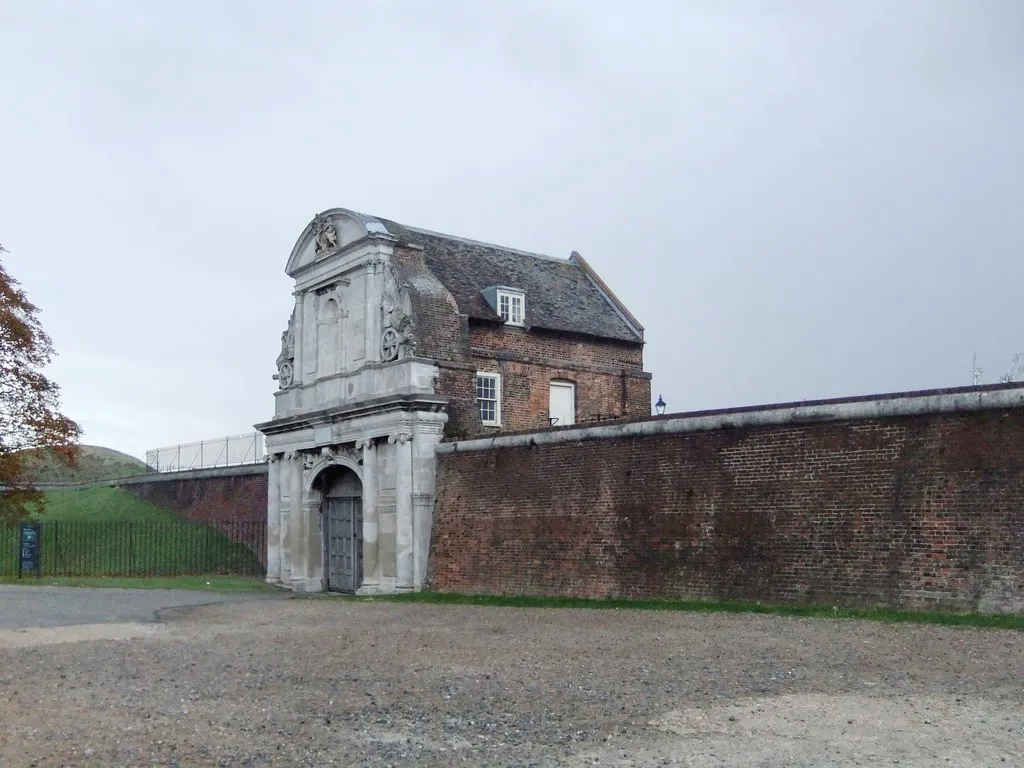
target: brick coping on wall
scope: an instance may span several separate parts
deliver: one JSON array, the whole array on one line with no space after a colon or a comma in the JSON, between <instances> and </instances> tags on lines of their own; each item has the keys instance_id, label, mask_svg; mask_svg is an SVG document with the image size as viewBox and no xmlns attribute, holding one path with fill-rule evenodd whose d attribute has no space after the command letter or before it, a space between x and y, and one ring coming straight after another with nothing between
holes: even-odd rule
<instances>
[{"instance_id":1,"label":"brick coping on wall","mask_svg":"<svg viewBox=\"0 0 1024 768\"><path fill-rule=\"evenodd\" d=\"M725 429L907 416L987 410L1002 408L1024 408L1024 381L1003 384L981 385L741 407L690 412L632 419L623 419L591 425L570 425L548 429L441 443L435 448L438 454L516 447Z\"/></svg>"},{"instance_id":2,"label":"brick coping on wall","mask_svg":"<svg viewBox=\"0 0 1024 768\"><path fill-rule=\"evenodd\" d=\"M104 487L116 487L157 482L166 482L199 479L266 474L269 470L265 461L251 464L152 473L141 475L83 483L60 484L56 483L41 483L34 486L36 490L44 491L53 490L77 490Z\"/></svg>"}]
</instances>

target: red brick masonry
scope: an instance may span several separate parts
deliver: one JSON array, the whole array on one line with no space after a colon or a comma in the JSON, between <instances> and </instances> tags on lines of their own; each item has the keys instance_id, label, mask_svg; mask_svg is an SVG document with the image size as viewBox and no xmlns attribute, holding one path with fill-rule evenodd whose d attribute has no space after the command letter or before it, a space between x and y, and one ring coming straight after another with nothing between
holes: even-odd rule
<instances>
[{"instance_id":1,"label":"red brick masonry","mask_svg":"<svg viewBox=\"0 0 1024 768\"><path fill-rule=\"evenodd\" d=\"M231 521L265 523L267 512L267 476L265 471L258 474L230 475L176 478L172 473L148 482L135 482L120 485L121 490L162 507L172 510L185 517L202 522Z\"/></svg>"},{"instance_id":2,"label":"red brick masonry","mask_svg":"<svg viewBox=\"0 0 1024 768\"><path fill-rule=\"evenodd\" d=\"M163 474L122 481L118 484L121 490L175 512L187 518L212 525L233 541L246 545L266 566L266 531L268 480L265 464Z\"/></svg>"},{"instance_id":3,"label":"red brick masonry","mask_svg":"<svg viewBox=\"0 0 1024 768\"><path fill-rule=\"evenodd\" d=\"M996 611L1024 611L1024 410L1019 407L898 415L802 423L798 415L783 423L742 426L752 409L736 409L733 427L528 445L440 453L437 500L429 566L433 590L469 593L736 599L849 606ZM939 394L948 401L1006 396L1008 388L999 386L909 394L913 398ZM892 412L891 395L874 399L884 413ZM828 402L861 405L872 398L854 398Z\"/></svg>"}]
</instances>

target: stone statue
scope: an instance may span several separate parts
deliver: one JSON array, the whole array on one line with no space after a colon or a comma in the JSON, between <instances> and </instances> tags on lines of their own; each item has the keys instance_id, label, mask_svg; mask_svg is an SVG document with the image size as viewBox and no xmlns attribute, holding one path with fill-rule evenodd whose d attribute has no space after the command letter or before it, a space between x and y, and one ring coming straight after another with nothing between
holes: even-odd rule
<instances>
[{"instance_id":1,"label":"stone statue","mask_svg":"<svg viewBox=\"0 0 1024 768\"><path fill-rule=\"evenodd\" d=\"M294 380L295 332L294 326L295 320L295 310L294 307L286 330L282 332L281 345L281 351L276 361L278 372L272 377L278 381L280 389L285 389L291 386Z\"/></svg>"},{"instance_id":2,"label":"stone statue","mask_svg":"<svg viewBox=\"0 0 1024 768\"><path fill-rule=\"evenodd\" d=\"M399 285L394 266L390 263L385 266L383 296L381 304L384 329L381 342L382 359L387 362L412 355L415 351L414 326L411 313L411 302L407 291L403 290Z\"/></svg>"},{"instance_id":3,"label":"stone statue","mask_svg":"<svg viewBox=\"0 0 1024 768\"><path fill-rule=\"evenodd\" d=\"M336 228L330 218L322 214L317 214L314 218L313 222L314 228L314 247L316 255L327 253L338 247L338 236Z\"/></svg>"}]
</instances>

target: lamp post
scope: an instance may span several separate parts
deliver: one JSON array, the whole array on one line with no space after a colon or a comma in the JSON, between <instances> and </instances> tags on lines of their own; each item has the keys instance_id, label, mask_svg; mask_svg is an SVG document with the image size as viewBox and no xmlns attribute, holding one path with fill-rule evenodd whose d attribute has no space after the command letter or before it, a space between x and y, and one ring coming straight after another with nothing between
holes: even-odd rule
<instances>
[{"instance_id":1,"label":"lamp post","mask_svg":"<svg viewBox=\"0 0 1024 768\"><path fill-rule=\"evenodd\" d=\"M657 415L660 416L664 415L666 407L666 404L663 400L661 394L655 404L655 410Z\"/></svg>"}]
</instances>

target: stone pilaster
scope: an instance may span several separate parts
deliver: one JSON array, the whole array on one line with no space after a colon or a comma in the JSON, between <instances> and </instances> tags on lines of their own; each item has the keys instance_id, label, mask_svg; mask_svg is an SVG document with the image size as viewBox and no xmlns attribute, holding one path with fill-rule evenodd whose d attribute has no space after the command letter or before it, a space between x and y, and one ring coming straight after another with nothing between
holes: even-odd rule
<instances>
[{"instance_id":1,"label":"stone pilaster","mask_svg":"<svg viewBox=\"0 0 1024 768\"><path fill-rule=\"evenodd\" d=\"M317 295L311 291L303 295L302 308L302 334L301 341L303 366L301 370L303 375L302 382L306 383L314 381L318 373L317 368L318 363L317 344L318 327L317 316Z\"/></svg>"},{"instance_id":2,"label":"stone pilaster","mask_svg":"<svg viewBox=\"0 0 1024 768\"><path fill-rule=\"evenodd\" d=\"M413 473L412 490L414 522L414 588L418 591L426 587L435 495L436 469L435 447L441 439L445 417L443 414L420 422L416 426L413 455Z\"/></svg>"},{"instance_id":3,"label":"stone pilaster","mask_svg":"<svg viewBox=\"0 0 1024 768\"><path fill-rule=\"evenodd\" d=\"M323 590L324 582L323 543L320 521L321 500L319 492L310 495L303 503L304 537L305 567L301 589L307 592L318 592Z\"/></svg>"},{"instance_id":4,"label":"stone pilaster","mask_svg":"<svg viewBox=\"0 0 1024 768\"><path fill-rule=\"evenodd\" d=\"M281 582L281 498L280 475L281 465L280 454L273 453L268 456L268 504L266 538L267 551L266 560L266 582L274 584Z\"/></svg>"},{"instance_id":5,"label":"stone pilaster","mask_svg":"<svg viewBox=\"0 0 1024 768\"><path fill-rule=\"evenodd\" d=\"M408 591L414 589L414 527L412 488L412 436L406 432L399 432L390 436L388 442L396 446L396 576L395 587L397 591Z\"/></svg>"},{"instance_id":6,"label":"stone pilaster","mask_svg":"<svg viewBox=\"0 0 1024 768\"><path fill-rule=\"evenodd\" d=\"M303 466L304 456L297 451L292 453L292 459L289 463L288 472L288 477L290 484L290 513L291 569L290 580L292 584L303 584L306 577L308 553L306 551L304 531L305 531L305 510L303 488Z\"/></svg>"},{"instance_id":7,"label":"stone pilaster","mask_svg":"<svg viewBox=\"0 0 1024 768\"><path fill-rule=\"evenodd\" d=\"M294 515L291 479L291 469L295 454L294 450L283 453L279 469L279 488L281 499L281 512L279 532L280 550L280 582L284 585L289 585L291 577L292 551L291 519ZM286 492L288 497L288 505L284 504L283 498Z\"/></svg>"},{"instance_id":8,"label":"stone pilaster","mask_svg":"<svg viewBox=\"0 0 1024 768\"><path fill-rule=\"evenodd\" d=\"M370 593L378 591L380 586L381 574L379 559L379 532L380 528L378 498L379 481L377 463L377 448L375 438L356 441L356 449L363 451L362 482L363 547L363 568L362 583L358 591Z\"/></svg>"},{"instance_id":9,"label":"stone pilaster","mask_svg":"<svg viewBox=\"0 0 1024 768\"><path fill-rule=\"evenodd\" d=\"M376 259L371 258L366 264L365 280L364 307L364 333L365 359L369 362L375 362L379 359L375 351L378 346L378 340L375 334L379 298L376 289Z\"/></svg>"}]
</instances>

